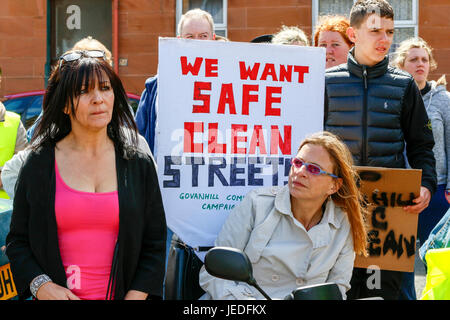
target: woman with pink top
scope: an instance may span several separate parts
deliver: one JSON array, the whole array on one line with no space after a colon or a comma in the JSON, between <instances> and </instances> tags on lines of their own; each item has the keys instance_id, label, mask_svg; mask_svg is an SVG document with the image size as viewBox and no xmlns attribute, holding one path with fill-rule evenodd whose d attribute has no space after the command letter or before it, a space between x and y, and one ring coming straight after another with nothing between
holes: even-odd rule
<instances>
[{"instance_id":1,"label":"woman with pink top","mask_svg":"<svg viewBox=\"0 0 450 320\"><path fill-rule=\"evenodd\" d=\"M134 299L161 298L165 266L166 222L155 167L150 157L137 149L137 131L134 120L127 103L127 97L121 81L106 60L104 52L99 50L69 51L61 57L49 80L43 103L43 116L32 142L32 151L24 163L17 183L10 229L7 239L7 252L19 296L26 298L32 295L37 299L71 300L86 299Z\"/></svg>"}]
</instances>

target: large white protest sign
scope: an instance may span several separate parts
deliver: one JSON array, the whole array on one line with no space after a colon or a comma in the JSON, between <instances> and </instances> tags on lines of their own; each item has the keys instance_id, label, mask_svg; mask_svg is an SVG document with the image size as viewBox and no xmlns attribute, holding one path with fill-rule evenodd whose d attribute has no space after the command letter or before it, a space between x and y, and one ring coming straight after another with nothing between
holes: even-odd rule
<instances>
[{"instance_id":1,"label":"large white protest sign","mask_svg":"<svg viewBox=\"0 0 450 320\"><path fill-rule=\"evenodd\" d=\"M156 153L159 179L168 225L182 240L192 247L213 245L215 239L229 213L251 189L258 187L283 185L287 183L291 157L295 156L300 143L306 135L323 130L325 52L322 48L214 41L204 41L169 38L159 38L158 100L156 135Z\"/></svg>"}]
</instances>

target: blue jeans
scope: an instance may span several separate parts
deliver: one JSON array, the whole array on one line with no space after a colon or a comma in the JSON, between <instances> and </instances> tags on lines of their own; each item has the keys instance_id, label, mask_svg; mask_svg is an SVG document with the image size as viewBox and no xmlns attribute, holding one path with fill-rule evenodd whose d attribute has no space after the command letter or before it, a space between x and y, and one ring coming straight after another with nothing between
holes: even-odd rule
<instances>
[{"instance_id":1,"label":"blue jeans","mask_svg":"<svg viewBox=\"0 0 450 320\"><path fill-rule=\"evenodd\" d=\"M423 245L428 238L432 230L442 218L446 213L450 206L445 197L445 191L446 185L442 184L437 186L436 192L431 199L428 207L424 211L420 213L418 223L418 228L417 237L420 241L420 245Z\"/></svg>"}]
</instances>

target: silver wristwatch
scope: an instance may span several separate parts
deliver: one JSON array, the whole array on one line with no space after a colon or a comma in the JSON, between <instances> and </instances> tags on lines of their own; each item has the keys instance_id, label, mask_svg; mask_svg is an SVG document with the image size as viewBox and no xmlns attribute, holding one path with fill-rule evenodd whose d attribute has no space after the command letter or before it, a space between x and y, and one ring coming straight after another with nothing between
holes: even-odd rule
<instances>
[{"instance_id":1,"label":"silver wristwatch","mask_svg":"<svg viewBox=\"0 0 450 320\"><path fill-rule=\"evenodd\" d=\"M30 285L30 290L32 294L35 298L37 298L36 296L37 292L42 285L48 282L49 282L53 281L50 278L50 277L45 274L41 274L33 279Z\"/></svg>"}]
</instances>

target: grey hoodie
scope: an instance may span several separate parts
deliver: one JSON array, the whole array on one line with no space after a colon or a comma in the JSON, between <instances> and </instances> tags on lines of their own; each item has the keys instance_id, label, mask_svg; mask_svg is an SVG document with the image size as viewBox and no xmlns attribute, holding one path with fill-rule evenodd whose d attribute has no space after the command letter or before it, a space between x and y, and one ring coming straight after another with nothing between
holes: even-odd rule
<instances>
[{"instance_id":1,"label":"grey hoodie","mask_svg":"<svg viewBox=\"0 0 450 320\"><path fill-rule=\"evenodd\" d=\"M445 79L441 78L438 82L432 80L431 82L432 89L422 97L428 116L431 121L432 130L435 143L433 150L436 161L436 169L438 185L445 184L447 189L450 189L450 94L446 89L445 84Z\"/></svg>"}]
</instances>

